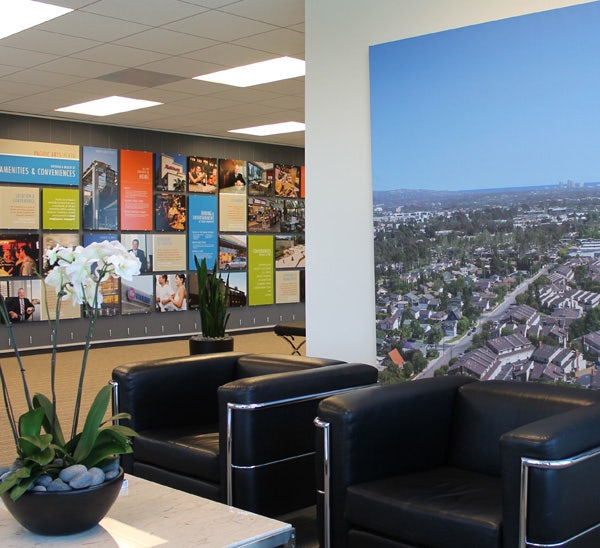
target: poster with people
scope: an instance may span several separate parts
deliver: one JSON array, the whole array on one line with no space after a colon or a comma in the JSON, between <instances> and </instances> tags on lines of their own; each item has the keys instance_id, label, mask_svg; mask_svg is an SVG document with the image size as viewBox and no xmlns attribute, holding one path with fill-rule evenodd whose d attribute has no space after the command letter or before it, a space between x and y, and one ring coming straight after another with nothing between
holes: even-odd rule
<instances>
[{"instance_id":1,"label":"poster with people","mask_svg":"<svg viewBox=\"0 0 600 548\"><path fill-rule=\"evenodd\" d=\"M13 277L31 277L35 276L39 269L39 234L0 234L0 244L2 251L2 256L0 259L0 276Z\"/></svg>"},{"instance_id":2,"label":"poster with people","mask_svg":"<svg viewBox=\"0 0 600 548\"><path fill-rule=\"evenodd\" d=\"M158 312L179 312L188 310L189 301L186 282L187 276L185 272L180 272L175 274L167 274L165 273L156 275L155 292L155 310Z\"/></svg>"},{"instance_id":3,"label":"poster with people","mask_svg":"<svg viewBox=\"0 0 600 548\"><path fill-rule=\"evenodd\" d=\"M171 231L184 232L186 229L187 214L186 203L186 196L183 194L169 194L163 193L155 195L155 227L157 231Z\"/></svg>"},{"instance_id":4,"label":"poster with people","mask_svg":"<svg viewBox=\"0 0 600 548\"><path fill-rule=\"evenodd\" d=\"M188 173L187 177L188 185L188 191L192 193L196 193L215 194L218 189L218 162L216 158L210 158L191 156L188 159Z\"/></svg>"}]
</instances>

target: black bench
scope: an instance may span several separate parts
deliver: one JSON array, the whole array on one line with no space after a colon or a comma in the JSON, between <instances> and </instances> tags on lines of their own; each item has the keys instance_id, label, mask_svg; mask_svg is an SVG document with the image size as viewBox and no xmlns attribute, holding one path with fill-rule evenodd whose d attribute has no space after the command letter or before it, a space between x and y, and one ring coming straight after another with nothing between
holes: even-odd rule
<instances>
[{"instance_id":1,"label":"black bench","mask_svg":"<svg viewBox=\"0 0 600 548\"><path fill-rule=\"evenodd\" d=\"M300 355L300 350L305 343L306 331L305 322L294 322L290 323L284 323L275 325L274 330L275 334L283 338L289 343L293 350L291 355ZM297 344L294 337L304 337L304 340L298 343Z\"/></svg>"}]
</instances>

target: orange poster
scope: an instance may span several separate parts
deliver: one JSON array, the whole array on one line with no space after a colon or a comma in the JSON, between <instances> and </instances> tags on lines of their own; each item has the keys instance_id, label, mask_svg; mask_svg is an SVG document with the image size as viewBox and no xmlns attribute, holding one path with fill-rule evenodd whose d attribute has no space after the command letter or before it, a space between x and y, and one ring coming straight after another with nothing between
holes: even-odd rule
<instances>
[{"instance_id":1,"label":"orange poster","mask_svg":"<svg viewBox=\"0 0 600 548\"><path fill-rule=\"evenodd\" d=\"M153 156L151 152L147 152L127 150L121 150L120 155L121 192L120 225L121 230L152 230L153 211L152 206L152 192L153 188L152 171L152 160Z\"/></svg>"}]
</instances>

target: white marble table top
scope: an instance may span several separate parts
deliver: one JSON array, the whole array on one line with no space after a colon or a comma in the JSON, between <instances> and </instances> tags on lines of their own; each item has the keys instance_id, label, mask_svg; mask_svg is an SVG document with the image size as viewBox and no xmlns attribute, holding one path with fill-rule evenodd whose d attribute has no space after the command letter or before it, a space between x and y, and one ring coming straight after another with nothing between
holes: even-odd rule
<instances>
[{"instance_id":1,"label":"white marble table top","mask_svg":"<svg viewBox=\"0 0 600 548\"><path fill-rule=\"evenodd\" d=\"M282 545L287 541L293 542L294 529L291 525L163 486L137 477L126 475L126 482L117 500L107 515L98 525L86 532L69 536L51 537L36 535L26 530L16 522L0 501L0 545L4 548L20 548L38 546L62 547L75 546L81 547L148 548L170 544L179 548L194 547L228 548L256 546L264 548Z\"/></svg>"}]
</instances>

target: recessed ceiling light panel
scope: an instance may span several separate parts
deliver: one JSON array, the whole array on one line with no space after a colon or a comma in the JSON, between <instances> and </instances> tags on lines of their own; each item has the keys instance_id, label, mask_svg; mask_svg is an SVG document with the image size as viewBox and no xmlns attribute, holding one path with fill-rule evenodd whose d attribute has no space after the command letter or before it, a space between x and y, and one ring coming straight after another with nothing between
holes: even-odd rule
<instances>
[{"instance_id":1,"label":"recessed ceiling light panel","mask_svg":"<svg viewBox=\"0 0 600 548\"><path fill-rule=\"evenodd\" d=\"M263 136L288 133L305 131L305 124L291 121L289 122L285 122L259 126L237 129L228 131L231 133L238 133L259 136Z\"/></svg>"},{"instance_id":2,"label":"recessed ceiling light panel","mask_svg":"<svg viewBox=\"0 0 600 548\"><path fill-rule=\"evenodd\" d=\"M91 115L94 116L106 116L160 105L163 103L152 101L142 100L116 96L112 96L104 98L56 109L56 111Z\"/></svg>"},{"instance_id":3,"label":"recessed ceiling light panel","mask_svg":"<svg viewBox=\"0 0 600 548\"><path fill-rule=\"evenodd\" d=\"M0 39L17 33L73 11L72 9L39 2L32 0L23 0L9 1L3 0L0 4Z\"/></svg>"},{"instance_id":4,"label":"recessed ceiling light panel","mask_svg":"<svg viewBox=\"0 0 600 548\"><path fill-rule=\"evenodd\" d=\"M282 57L267 61L259 62L195 77L194 79L240 87L247 87L282 80L297 77L305 76L305 61L289 57Z\"/></svg>"}]
</instances>

